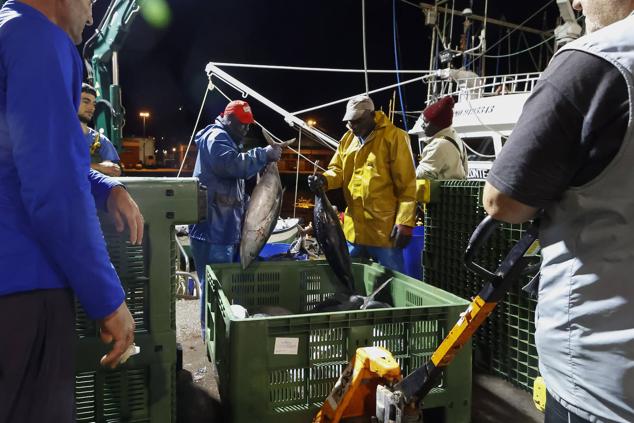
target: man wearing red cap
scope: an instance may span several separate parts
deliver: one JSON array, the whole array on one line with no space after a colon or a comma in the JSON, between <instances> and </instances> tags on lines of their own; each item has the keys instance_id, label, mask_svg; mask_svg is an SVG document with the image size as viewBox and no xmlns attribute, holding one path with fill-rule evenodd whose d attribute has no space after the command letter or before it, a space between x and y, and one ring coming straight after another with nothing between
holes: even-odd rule
<instances>
[{"instance_id":1,"label":"man wearing red cap","mask_svg":"<svg viewBox=\"0 0 634 423\"><path fill-rule=\"evenodd\" d=\"M429 137L425 147L421 153L421 160L416 170L416 178L421 179L466 179L468 169L466 149L463 142L452 127L453 111L454 102L451 96L447 96L426 107L422 113L424 123L423 127L425 135Z\"/></svg>"},{"instance_id":2,"label":"man wearing red cap","mask_svg":"<svg viewBox=\"0 0 634 423\"><path fill-rule=\"evenodd\" d=\"M198 153L193 176L199 178L200 182L207 187L207 197L208 215L206 221L190 226L190 238L192 250L199 278L202 286L201 305L201 323L204 328L204 266L209 263L237 262L242 223L248 200L245 190L245 180L254 176L269 163L281 159L281 146L257 147L242 153L242 141L255 121L249 104L241 100L234 100L229 103L222 114L216 118L215 122L196 134Z\"/></svg>"}]
</instances>

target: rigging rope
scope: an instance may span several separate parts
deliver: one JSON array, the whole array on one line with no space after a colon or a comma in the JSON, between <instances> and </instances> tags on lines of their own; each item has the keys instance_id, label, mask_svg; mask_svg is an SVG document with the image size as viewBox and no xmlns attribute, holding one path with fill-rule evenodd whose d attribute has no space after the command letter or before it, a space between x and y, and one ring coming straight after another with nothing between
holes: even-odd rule
<instances>
[{"instance_id":1,"label":"rigging rope","mask_svg":"<svg viewBox=\"0 0 634 423\"><path fill-rule=\"evenodd\" d=\"M396 1L398 0L393 0L393 34L394 52L396 73L396 77L398 85L399 99L403 115L403 124L405 131L408 131L408 127L406 115L405 110L405 104L403 100L402 87L401 88L400 76L398 72L399 66L398 54L397 41L397 33L396 10Z\"/></svg>"},{"instance_id":2,"label":"rigging rope","mask_svg":"<svg viewBox=\"0 0 634 423\"><path fill-rule=\"evenodd\" d=\"M300 126L299 130L298 139L298 149L296 169L295 188L294 198L293 211L293 218L297 217L296 216L296 206L297 202L299 177L300 159L301 146L302 136L302 129Z\"/></svg>"},{"instance_id":3,"label":"rigging rope","mask_svg":"<svg viewBox=\"0 0 634 423\"><path fill-rule=\"evenodd\" d=\"M369 91L368 95L383 91L395 88L401 86L413 83L419 81L423 81L433 75L431 74L421 76L419 77L410 79L405 81ZM320 105L297 111L290 113L293 115L297 115L327 107L331 106L345 102L354 97L354 95L337 100L333 101Z\"/></svg>"},{"instance_id":4,"label":"rigging rope","mask_svg":"<svg viewBox=\"0 0 634 423\"><path fill-rule=\"evenodd\" d=\"M301 71L324 72L353 73L368 73L385 74L404 73L413 74L430 73L430 70L403 70L371 69L334 68L314 67L287 66L279 65L273 65L251 64L243 63L221 62L213 62L214 65L220 67L231 67L248 68L261 69L280 70Z\"/></svg>"},{"instance_id":5,"label":"rigging rope","mask_svg":"<svg viewBox=\"0 0 634 423\"><path fill-rule=\"evenodd\" d=\"M504 37L499 40L491 46L486 49L482 55L488 58L485 54L500 43L506 38L513 34L513 33L519 29L525 24L527 23L536 16L552 4L553 0L548 0L542 7L517 26L512 30ZM468 65L469 65L479 59L479 57L475 57Z\"/></svg>"},{"instance_id":6,"label":"rigging rope","mask_svg":"<svg viewBox=\"0 0 634 423\"><path fill-rule=\"evenodd\" d=\"M362 0L362 24L363 46L363 52L364 70L365 84L366 94L368 94L369 88L367 62L366 39L366 29L365 6L365 0Z\"/></svg>"},{"instance_id":7,"label":"rigging rope","mask_svg":"<svg viewBox=\"0 0 634 423\"><path fill-rule=\"evenodd\" d=\"M191 144L194 138L204 107L208 93L215 87L213 85L210 80L206 87L204 96L201 105L190 139L188 143L187 148L180 166L179 170L177 174L177 178L180 177L182 171L187 158L188 153L190 149Z\"/></svg>"}]
</instances>

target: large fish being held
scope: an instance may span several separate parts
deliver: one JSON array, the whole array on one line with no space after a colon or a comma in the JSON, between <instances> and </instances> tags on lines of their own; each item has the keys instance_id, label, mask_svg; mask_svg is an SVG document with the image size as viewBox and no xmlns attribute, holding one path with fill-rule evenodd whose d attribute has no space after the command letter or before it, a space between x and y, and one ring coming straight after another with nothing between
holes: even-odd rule
<instances>
[{"instance_id":1,"label":"large fish being held","mask_svg":"<svg viewBox=\"0 0 634 423\"><path fill-rule=\"evenodd\" d=\"M246 269L259 254L275 228L281 210L283 190L276 162L271 162L266 167L252 193L246 212L241 235L240 250L240 259L242 268ZM294 142L295 139L280 143L276 143L267 132L263 130L263 135L269 144L279 144L283 148Z\"/></svg>"},{"instance_id":2,"label":"large fish being held","mask_svg":"<svg viewBox=\"0 0 634 423\"><path fill-rule=\"evenodd\" d=\"M319 190L315 197L314 217L315 236L330 266L343 285L341 292L350 295L355 292L351 258L349 252L347 244L340 221L328 198L323 190Z\"/></svg>"}]
</instances>

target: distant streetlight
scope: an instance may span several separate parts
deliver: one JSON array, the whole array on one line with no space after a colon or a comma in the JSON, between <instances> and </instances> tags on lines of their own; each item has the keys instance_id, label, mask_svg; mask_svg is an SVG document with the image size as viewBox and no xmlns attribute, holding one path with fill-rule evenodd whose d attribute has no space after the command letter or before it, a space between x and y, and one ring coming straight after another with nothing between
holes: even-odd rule
<instances>
[{"instance_id":1,"label":"distant streetlight","mask_svg":"<svg viewBox=\"0 0 634 423\"><path fill-rule=\"evenodd\" d=\"M313 119L309 119L309 121L308 119L306 123L310 126L313 127L318 123Z\"/></svg>"},{"instance_id":2,"label":"distant streetlight","mask_svg":"<svg viewBox=\"0 0 634 423\"><path fill-rule=\"evenodd\" d=\"M146 119L150 117L150 113L148 112L140 112L139 115L139 117L141 117L143 121L143 138L147 137L146 136Z\"/></svg>"},{"instance_id":3,"label":"distant streetlight","mask_svg":"<svg viewBox=\"0 0 634 423\"><path fill-rule=\"evenodd\" d=\"M176 152L176 148L174 148L176 147L172 148L172 152Z\"/></svg>"}]
</instances>

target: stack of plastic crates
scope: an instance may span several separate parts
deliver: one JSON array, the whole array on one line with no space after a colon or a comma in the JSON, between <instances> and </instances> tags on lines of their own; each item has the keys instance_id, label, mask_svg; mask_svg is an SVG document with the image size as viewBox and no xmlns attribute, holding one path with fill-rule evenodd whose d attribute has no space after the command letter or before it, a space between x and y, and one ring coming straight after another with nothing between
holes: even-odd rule
<instances>
[{"instance_id":1,"label":"stack of plastic crates","mask_svg":"<svg viewBox=\"0 0 634 423\"><path fill-rule=\"evenodd\" d=\"M393 353L405 375L426 362L469 303L456 296L401 274L396 274L389 286L395 308L314 313L314 306L334 294L338 282L329 265L323 261L301 261L297 262L256 263L244 271L236 264L218 265L207 268L208 297L207 306L208 333L208 353L217 366L221 399L233 423L254 422L266 423L271 422L305 423L311 420L336 382L343 369L358 347L369 346L383 346ZM469 344L455 359L443 375L441 383L426 398L424 404L427 413L440 414L439 422L454 423L470 421L471 372L471 349ZM368 293L385 269L377 264L353 263L353 272L358 291ZM237 303L250 310L258 306L278 306L289 310L292 315L241 319L234 316L229 307Z\"/></svg>"},{"instance_id":2,"label":"stack of plastic crates","mask_svg":"<svg viewBox=\"0 0 634 423\"><path fill-rule=\"evenodd\" d=\"M445 181L440 183L436 202L428 205L425 221L424 281L467 299L475 295L486 281L466 269L463 263L464 252L473 231L486 214L482 206L483 181ZM504 299L474 336L475 361L477 366L500 376L525 389L530 390L534 379L538 374L538 360L534 340L534 313L536 302L520 289L531 279L527 276L512 286ZM503 224L477 256L477 262L490 269L495 269L516 241L520 239L524 230L522 225Z\"/></svg>"},{"instance_id":3,"label":"stack of plastic crates","mask_svg":"<svg viewBox=\"0 0 634 423\"><path fill-rule=\"evenodd\" d=\"M175 269L175 251L174 224L199 222L201 215L197 206L201 200L197 181L193 179L175 179L125 178L126 187L140 207L145 223L143 244L139 246L129 244L129 232L117 233L108 216L100 216L104 236L110 258L120 278L126 294L126 302L135 321L135 343L142 351L114 370L101 367L98 360L110 349L100 341L97 326L86 315L80 304L76 303L77 358L75 391L78 422L136 422L169 423L176 421L176 376Z\"/></svg>"}]
</instances>

